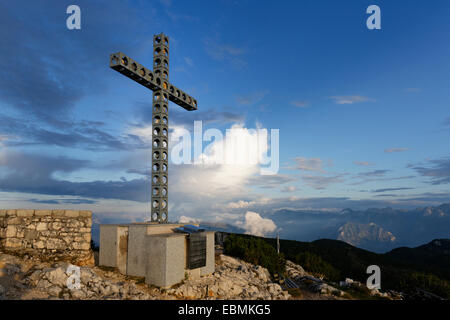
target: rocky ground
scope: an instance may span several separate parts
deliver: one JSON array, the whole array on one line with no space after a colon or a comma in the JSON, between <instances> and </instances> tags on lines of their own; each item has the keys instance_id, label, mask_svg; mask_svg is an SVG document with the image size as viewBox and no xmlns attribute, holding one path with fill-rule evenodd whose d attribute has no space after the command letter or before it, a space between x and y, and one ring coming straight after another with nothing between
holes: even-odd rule
<instances>
[{"instance_id":1,"label":"rocky ground","mask_svg":"<svg viewBox=\"0 0 450 320\"><path fill-rule=\"evenodd\" d=\"M285 290L277 283L273 282L267 269L224 255L219 255L216 260L216 270L213 274L196 279L186 279L180 284L166 290L146 285L143 278L125 276L110 268L92 267L80 267L79 289L68 289L68 269L70 264L62 262L53 263L43 262L34 257L26 256L20 257L0 252L0 299L12 300L21 299L99 299L103 300L118 299L146 300L193 299L262 299L266 300L295 299L343 299L348 298L343 291L328 284L304 271L302 267L291 262L287 262L287 276L297 284L299 288Z\"/></svg>"},{"instance_id":2,"label":"rocky ground","mask_svg":"<svg viewBox=\"0 0 450 320\"><path fill-rule=\"evenodd\" d=\"M25 256L20 257L0 252L0 299L116 299L148 300L153 299L289 299L290 295L281 289L280 285L273 283L267 270L221 254L216 267L216 272L211 275L196 279L187 279L182 283L170 289L166 290L147 286L142 278L125 276L112 269L96 267L80 267L80 289L69 289L67 285L69 277L67 271L70 264L61 262L57 263L43 262L34 257Z\"/></svg>"},{"instance_id":3,"label":"rocky ground","mask_svg":"<svg viewBox=\"0 0 450 320\"><path fill-rule=\"evenodd\" d=\"M200 299L262 299L267 300L278 299L289 299L290 297L287 291L283 291L280 285L271 281L270 275L267 269L225 255L221 255L216 264L216 271L211 275L197 279L187 280L183 283L175 288L167 290L168 294L181 298Z\"/></svg>"},{"instance_id":4,"label":"rocky ground","mask_svg":"<svg viewBox=\"0 0 450 320\"><path fill-rule=\"evenodd\" d=\"M155 288L150 288L146 285L142 283L142 279L127 277L116 272L96 267L80 267L80 289L69 289L67 285L69 276L67 271L70 264L66 263L52 263L42 262L35 258L26 256L22 258L10 255L0 253L0 299L14 300L19 299L128 299L138 300L141 299L145 300L154 299L170 299L171 297L165 295L159 290Z\"/></svg>"}]
</instances>

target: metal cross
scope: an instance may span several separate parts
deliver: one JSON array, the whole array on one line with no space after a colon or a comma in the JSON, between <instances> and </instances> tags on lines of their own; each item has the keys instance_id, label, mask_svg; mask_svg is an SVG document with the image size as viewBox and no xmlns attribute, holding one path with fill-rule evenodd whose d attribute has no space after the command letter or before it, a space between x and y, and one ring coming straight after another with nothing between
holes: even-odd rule
<instances>
[{"instance_id":1,"label":"metal cross","mask_svg":"<svg viewBox=\"0 0 450 320\"><path fill-rule=\"evenodd\" d=\"M153 72L127 56L121 52L111 54L110 59L110 67L115 70L153 91L152 132L152 168L151 221L162 223L168 223L168 104L169 100L189 111L197 110L197 101L186 93L173 85L169 81L169 38L162 33L153 37L153 47L154 51L153 58Z\"/></svg>"}]
</instances>

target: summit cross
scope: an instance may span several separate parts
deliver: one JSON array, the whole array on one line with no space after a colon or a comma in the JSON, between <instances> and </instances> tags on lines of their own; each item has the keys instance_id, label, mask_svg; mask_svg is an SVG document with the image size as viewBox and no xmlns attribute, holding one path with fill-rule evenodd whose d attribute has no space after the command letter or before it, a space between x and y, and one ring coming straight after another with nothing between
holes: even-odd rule
<instances>
[{"instance_id":1,"label":"summit cross","mask_svg":"<svg viewBox=\"0 0 450 320\"><path fill-rule=\"evenodd\" d=\"M153 72L121 52L110 54L110 67L147 88L153 91L152 120L152 163L151 220L152 222L167 223L168 219L168 123L168 110L169 100L189 111L197 110L197 101L189 95L169 82L169 38L162 33L153 36Z\"/></svg>"}]
</instances>

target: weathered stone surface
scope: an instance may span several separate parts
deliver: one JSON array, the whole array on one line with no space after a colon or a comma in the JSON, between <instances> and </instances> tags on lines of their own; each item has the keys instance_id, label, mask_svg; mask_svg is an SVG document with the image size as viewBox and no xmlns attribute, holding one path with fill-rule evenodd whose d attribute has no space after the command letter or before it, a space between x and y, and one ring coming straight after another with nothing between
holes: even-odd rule
<instances>
[{"instance_id":1,"label":"weathered stone surface","mask_svg":"<svg viewBox=\"0 0 450 320\"><path fill-rule=\"evenodd\" d=\"M34 216L39 217L47 216L51 216L52 212L51 210L36 210L35 209Z\"/></svg>"},{"instance_id":2,"label":"weathered stone surface","mask_svg":"<svg viewBox=\"0 0 450 320\"><path fill-rule=\"evenodd\" d=\"M13 216L9 216L6 220L6 224L8 225L12 225L21 224L21 219L17 217Z\"/></svg>"},{"instance_id":3,"label":"weathered stone surface","mask_svg":"<svg viewBox=\"0 0 450 320\"><path fill-rule=\"evenodd\" d=\"M7 216L16 216L16 210L14 209L8 209L7 212Z\"/></svg>"},{"instance_id":4,"label":"weathered stone surface","mask_svg":"<svg viewBox=\"0 0 450 320\"><path fill-rule=\"evenodd\" d=\"M15 237L17 232L17 227L13 225L9 225L8 227L7 225L6 232L6 237L9 238Z\"/></svg>"},{"instance_id":5,"label":"weathered stone surface","mask_svg":"<svg viewBox=\"0 0 450 320\"><path fill-rule=\"evenodd\" d=\"M270 279L270 274L267 269L260 266L258 266L254 269L258 276L258 278L264 281L269 281Z\"/></svg>"},{"instance_id":6,"label":"weathered stone surface","mask_svg":"<svg viewBox=\"0 0 450 320\"><path fill-rule=\"evenodd\" d=\"M34 230L26 230L24 236L26 240L33 240L37 239L39 235L38 231Z\"/></svg>"},{"instance_id":7,"label":"weathered stone surface","mask_svg":"<svg viewBox=\"0 0 450 320\"><path fill-rule=\"evenodd\" d=\"M73 210L65 210L64 215L66 217L72 217L70 218L78 217L80 216L79 211Z\"/></svg>"},{"instance_id":8,"label":"weathered stone surface","mask_svg":"<svg viewBox=\"0 0 450 320\"><path fill-rule=\"evenodd\" d=\"M67 284L68 275L66 273L66 269L62 267L58 267L58 268L46 272L46 276L48 280L51 284L56 285L62 287L62 286L66 286Z\"/></svg>"},{"instance_id":9,"label":"weathered stone surface","mask_svg":"<svg viewBox=\"0 0 450 320\"><path fill-rule=\"evenodd\" d=\"M5 242L5 247L14 248L18 248L22 247L22 243L23 243L21 239L13 238L7 238Z\"/></svg>"},{"instance_id":10,"label":"weathered stone surface","mask_svg":"<svg viewBox=\"0 0 450 320\"><path fill-rule=\"evenodd\" d=\"M16 215L19 217L32 217L34 214L34 210L24 209L19 209L16 211Z\"/></svg>"},{"instance_id":11,"label":"weathered stone surface","mask_svg":"<svg viewBox=\"0 0 450 320\"><path fill-rule=\"evenodd\" d=\"M42 257L44 253L51 261L66 260L75 263L89 264L93 263L93 256L90 247L91 236L92 214L90 211L61 210L43 210L13 209L9 210L1 209L0 224L0 250L4 249L25 252L29 254Z\"/></svg>"},{"instance_id":12,"label":"weathered stone surface","mask_svg":"<svg viewBox=\"0 0 450 320\"><path fill-rule=\"evenodd\" d=\"M86 217L91 218L92 216L92 211L88 211L84 210L85 211L79 211L79 216L82 217Z\"/></svg>"},{"instance_id":13,"label":"weathered stone surface","mask_svg":"<svg viewBox=\"0 0 450 320\"><path fill-rule=\"evenodd\" d=\"M90 244L91 238L91 233L84 233L83 236L84 241L89 242Z\"/></svg>"},{"instance_id":14,"label":"weathered stone surface","mask_svg":"<svg viewBox=\"0 0 450 320\"><path fill-rule=\"evenodd\" d=\"M66 248L66 246L63 240L59 239L49 239L48 241L47 239L46 248L49 249L62 249Z\"/></svg>"},{"instance_id":15,"label":"weathered stone surface","mask_svg":"<svg viewBox=\"0 0 450 320\"><path fill-rule=\"evenodd\" d=\"M57 222L53 222L51 226L52 229L56 230L60 230L62 227L62 223L58 221Z\"/></svg>"},{"instance_id":16,"label":"weathered stone surface","mask_svg":"<svg viewBox=\"0 0 450 320\"><path fill-rule=\"evenodd\" d=\"M47 223L43 222L39 222L38 224L37 222L36 229L38 231L43 231L47 230Z\"/></svg>"},{"instance_id":17,"label":"weathered stone surface","mask_svg":"<svg viewBox=\"0 0 450 320\"><path fill-rule=\"evenodd\" d=\"M84 291L76 289L70 291L71 295L72 298L77 300L81 300L87 298L88 294Z\"/></svg>"},{"instance_id":18,"label":"weathered stone surface","mask_svg":"<svg viewBox=\"0 0 450 320\"><path fill-rule=\"evenodd\" d=\"M272 283L270 275L266 269L259 266L255 266L235 258L224 255L220 255L220 263L216 266L216 270L214 274L197 279L188 279L183 284L176 288L168 290L168 293L176 296L182 298L203 299L207 298L226 299L289 299L290 295L286 292L282 290L278 284Z\"/></svg>"},{"instance_id":19,"label":"weathered stone surface","mask_svg":"<svg viewBox=\"0 0 450 320\"><path fill-rule=\"evenodd\" d=\"M52 287L48 288L48 293L52 296L56 296L57 298L62 291L62 288L58 286L50 286Z\"/></svg>"},{"instance_id":20,"label":"weathered stone surface","mask_svg":"<svg viewBox=\"0 0 450 320\"><path fill-rule=\"evenodd\" d=\"M55 217L64 217L65 213L65 210L52 210L52 216Z\"/></svg>"},{"instance_id":21,"label":"weathered stone surface","mask_svg":"<svg viewBox=\"0 0 450 320\"><path fill-rule=\"evenodd\" d=\"M45 246L44 242L42 241L38 241L34 243L33 246L34 248L39 249L43 249Z\"/></svg>"}]
</instances>

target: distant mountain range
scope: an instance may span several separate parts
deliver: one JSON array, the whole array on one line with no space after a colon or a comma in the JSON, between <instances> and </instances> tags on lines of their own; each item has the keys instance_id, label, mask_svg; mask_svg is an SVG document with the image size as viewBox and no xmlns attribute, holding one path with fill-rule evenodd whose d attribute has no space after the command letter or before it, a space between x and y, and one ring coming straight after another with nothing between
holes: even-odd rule
<instances>
[{"instance_id":1,"label":"distant mountain range","mask_svg":"<svg viewBox=\"0 0 450 320\"><path fill-rule=\"evenodd\" d=\"M439 206L411 209L376 208L359 211L347 209L337 212L328 212L305 210L282 209L269 216L281 228L280 237L287 239L303 241L311 241L322 238L335 239L341 240L358 247L376 252L386 252L400 246L417 246L437 238L450 238L450 204L443 204Z\"/></svg>"},{"instance_id":2,"label":"distant mountain range","mask_svg":"<svg viewBox=\"0 0 450 320\"><path fill-rule=\"evenodd\" d=\"M302 241L313 241L319 239L333 239L340 240L357 247L379 253L387 252L397 247L414 247L438 238L450 238L450 204L443 204L439 206L410 209L376 208L364 210L357 210L347 209L331 212L330 211L282 209L270 214L263 214L264 217L273 220L279 229L280 238ZM209 229L233 233L246 233L245 229L231 224L223 223L211 223L206 221L199 224L203 227ZM93 239L98 245L99 239L99 223L128 223L123 219L119 221L108 220L102 217L101 221L94 215L93 232Z\"/></svg>"}]
</instances>

